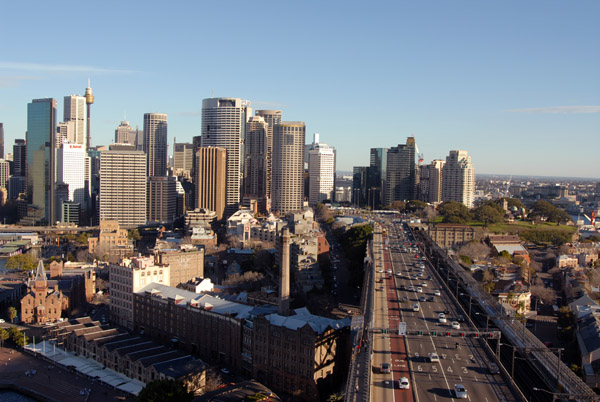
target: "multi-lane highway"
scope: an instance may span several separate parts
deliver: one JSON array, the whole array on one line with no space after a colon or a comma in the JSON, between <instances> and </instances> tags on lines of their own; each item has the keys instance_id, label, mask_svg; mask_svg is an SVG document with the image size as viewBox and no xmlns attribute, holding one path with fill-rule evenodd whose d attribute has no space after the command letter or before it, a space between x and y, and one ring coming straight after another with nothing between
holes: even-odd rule
<instances>
[{"instance_id":1,"label":"multi-lane highway","mask_svg":"<svg viewBox=\"0 0 600 402\"><path fill-rule=\"evenodd\" d=\"M456 399L463 396L472 401L515 401L520 399L508 385L495 366L494 360L481 339L468 336L476 330L469 327L468 318L452 300L444 285L427 261L419 252L407 228L400 223L387 224L387 235L383 236L381 245L373 250L382 254L383 264L375 271L372 349L371 401L432 401ZM399 323L405 323L407 336L398 335ZM399 380L404 377L408 380L409 389L401 389ZM379 328L390 329L382 332Z\"/></svg>"}]
</instances>

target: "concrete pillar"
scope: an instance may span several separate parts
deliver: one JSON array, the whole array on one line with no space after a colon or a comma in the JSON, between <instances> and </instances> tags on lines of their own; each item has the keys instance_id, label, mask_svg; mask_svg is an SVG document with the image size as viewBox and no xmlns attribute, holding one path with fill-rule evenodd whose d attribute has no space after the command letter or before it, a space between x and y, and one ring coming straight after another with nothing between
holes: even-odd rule
<instances>
[{"instance_id":1,"label":"concrete pillar","mask_svg":"<svg viewBox=\"0 0 600 402\"><path fill-rule=\"evenodd\" d=\"M290 281L290 234L288 228L284 228L282 236L281 262L280 264L281 272L280 276L279 293L278 312L280 315L289 316Z\"/></svg>"}]
</instances>

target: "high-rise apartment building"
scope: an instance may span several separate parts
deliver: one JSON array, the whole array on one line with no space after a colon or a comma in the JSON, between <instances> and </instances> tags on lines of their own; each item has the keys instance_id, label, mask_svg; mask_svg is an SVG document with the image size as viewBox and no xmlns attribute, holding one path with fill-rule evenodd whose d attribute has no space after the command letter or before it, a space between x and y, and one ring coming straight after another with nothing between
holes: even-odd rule
<instances>
[{"instance_id":1,"label":"high-rise apartment building","mask_svg":"<svg viewBox=\"0 0 600 402\"><path fill-rule=\"evenodd\" d=\"M247 121L252 112L249 101L236 98L209 98L203 100L202 113L202 147L210 146L224 148L227 154L226 163L226 202L225 211L226 217L230 216L238 210L241 199L243 174L244 170L243 165L243 145Z\"/></svg>"},{"instance_id":2,"label":"high-rise apartment building","mask_svg":"<svg viewBox=\"0 0 600 402\"><path fill-rule=\"evenodd\" d=\"M16 176L27 177L27 150L26 143L24 139L15 139L15 142L13 146L13 175Z\"/></svg>"},{"instance_id":3,"label":"high-rise apartment building","mask_svg":"<svg viewBox=\"0 0 600 402\"><path fill-rule=\"evenodd\" d=\"M395 201L407 201L415 199L416 183L416 166L415 162L416 152L416 145L414 137L408 137L406 143L390 148L387 153L387 159L386 180L384 194L384 204L388 205Z\"/></svg>"},{"instance_id":4,"label":"high-rise apartment building","mask_svg":"<svg viewBox=\"0 0 600 402\"><path fill-rule=\"evenodd\" d=\"M335 182L336 153L334 148L319 142L319 135L315 132L313 142L308 152L309 156L308 161L309 183L309 204L313 206L325 200L333 201L334 196Z\"/></svg>"},{"instance_id":5,"label":"high-rise apartment building","mask_svg":"<svg viewBox=\"0 0 600 402\"><path fill-rule=\"evenodd\" d=\"M173 154L173 167L174 171L177 176L183 176L189 178L193 169L194 159L194 149L192 143L174 143Z\"/></svg>"},{"instance_id":6,"label":"high-rise apartment building","mask_svg":"<svg viewBox=\"0 0 600 402\"><path fill-rule=\"evenodd\" d=\"M427 193L428 195L426 202L433 203L437 203L441 202L442 198L442 170L445 163L443 160L436 159L426 166L428 171L428 189Z\"/></svg>"},{"instance_id":7,"label":"high-rise apartment building","mask_svg":"<svg viewBox=\"0 0 600 402\"><path fill-rule=\"evenodd\" d=\"M3 123L0 122L0 159L2 159L5 157L4 152L4 128Z\"/></svg>"},{"instance_id":8,"label":"high-rise apartment building","mask_svg":"<svg viewBox=\"0 0 600 402\"><path fill-rule=\"evenodd\" d=\"M87 154L83 144L64 143L60 148L56 150L57 156L57 162L56 166L57 174L57 181L68 185L68 197L67 201L71 201L80 204L82 209L86 204L87 198L85 180L86 182L85 169L86 160Z\"/></svg>"},{"instance_id":9,"label":"high-rise apartment building","mask_svg":"<svg viewBox=\"0 0 600 402\"><path fill-rule=\"evenodd\" d=\"M99 193L100 219L117 220L121 226L132 227L146 224L147 212L147 157L144 152L135 150L134 146L130 145L113 144L108 151L102 151L100 158L100 189Z\"/></svg>"},{"instance_id":10,"label":"high-rise apartment building","mask_svg":"<svg viewBox=\"0 0 600 402\"><path fill-rule=\"evenodd\" d=\"M305 122L282 122L275 125L273 132L273 160L272 183L272 206L273 210L283 213L299 210L303 207L303 177L304 169L303 162L304 158L305 132Z\"/></svg>"},{"instance_id":11,"label":"high-rise apartment building","mask_svg":"<svg viewBox=\"0 0 600 402\"><path fill-rule=\"evenodd\" d=\"M120 144L128 144L136 146L136 150L144 150L143 143L144 145L144 135L143 131L138 129L134 129L130 126L128 121L121 121L120 125L115 129L115 143Z\"/></svg>"},{"instance_id":12,"label":"high-rise apartment building","mask_svg":"<svg viewBox=\"0 0 600 402\"><path fill-rule=\"evenodd\" d=\"M174 176L153 176L148 178L148 222L165 223L171 223L175 220L176 216L177 186L177 178Z\"/></svg>"},{"instance_id":13,"label":"high-rise apartment building","mask_svg":"<svg viewBox=\"0 0 600 402\"><path fill-rule=\"evenodd\" d=\"M0 187L2 187L6 189L8 189L8 183L10 176L10 165L8 161L0 158Z\"/></svg>"},{"instance_id":14,"label":"high-rise apartment building","mask_svg":"<svg viewBox=\"0 0 600 402\"><path fill-rule=\"evenodd\" d=\"M256 116L262 117L267 125L267 144L266 167L266 197L270 200L272 197L272 181L273 141L273 130L275 125L282 122L282 110L256 110Z\"/></svg>"},{"instance_id":15,"label":"high-rise apartment building","mask_svg":"<svg viewBox=\"0 0 600 402\"><path fill-rule=\"evenodd\" d=\"M375 209L381 205L385 198L384 194L387 170L387 154L388 148L370 148L370 173L367 185L369 192L369 205Z\"/></svg>"},{"instance_id":16,"label":"high-rise apartment building","mask_svg":"<svg viewBox=\"0 0 600 402\"><path fill-rule=\"evenodd\" d=\"M78 95L64 96L64 105L63 122L73 122L73 129L68 131L68 135L67 140L72 143L81 144L87 149L87 113L86 98Z\"/></svg>"},{"instance_id":17,"label":"high-rise apartment building","mask_svg":"<svg viewBox=\"0 0 600 402\"><path fill-rule=\"evenodd\" d=\"M218 220L223 219L225 213L226 203L226 149L217 147L200 147L196 153L196 160L194 169L195 175L194 179L195 191L196 208L203 208L215 212Z\"/></svg>"},{"instance_id":18,"label":"high-rise apartment building","mask_svg":"<svg viewBox=\"0 0 600 402\"><path fill-rule=\"evenodd\" d=\"M27 198L29 223L54 224L56 220L55 195L55 139L57 104L56 100L52 98L45 99L35 99L28 104L26 149L27 161Z\"/></svg>"},{"instance_id":19,"label":"high-rise apartment building","mask_svg":"<svg viewBox=\"0 0 600 402\"><path fill-rule=\"evenodd\" d=\"M165 176L167 171L167 115L158 113L146 113L144 116L144 151L147 156L147 171L149 177L156 176Z\"/></svg>"},{"instance_id":20,"label":"high-rise apartment building","mask_svg":"<svg viewBox=\"0 0 600 402\"><path fill-rule=\"evenodd\" d=\"M473 208L475 187L475 173L474 166L471 162L471 159L466 150L451 150L446 160L446 162L442 169L442 201L453 201L460 202L469 208Z\"/></svg>"},{"instance_id":21,"label":"high-rise apartment building","mask_svg":"<svg viewBox=\"0 0 600 402\"><path fill-rule=\"evenodd\" d=\"M254 197L260 199L266 198L267 166L267 157L268 135L269 128L263 117L259 116L251 116L247 122L245 144L245 159L244 196Z\"/></svg>"}]
</instances>

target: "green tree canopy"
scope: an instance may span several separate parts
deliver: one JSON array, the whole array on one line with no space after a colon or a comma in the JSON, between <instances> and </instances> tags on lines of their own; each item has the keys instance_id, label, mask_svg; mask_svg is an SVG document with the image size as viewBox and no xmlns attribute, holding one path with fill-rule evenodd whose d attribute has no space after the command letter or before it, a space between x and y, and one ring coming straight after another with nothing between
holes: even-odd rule
<instances>
[{"instance_id":1,"label":"green tree canopy","mask_svg":"<svg viewBox=\"0 0 600 402\"><path fill-rule=\"evenodd\" d=\"M526 207L524 205L519 199L513 198L505 198L506 202L507 200L508 208L511 209L516 208L519 210L520 210ZM501 203L503 199L502 199L498 201Z\"/></svg>"},{"instance_id":2,"label":"green tree canopy","mask_svg":"<svg viewBox=\"0 0 600 402\"><path fill-rule=\"evenodd\" d=\"M10 337L9 333L6 329L2 328L0 328L0 345L3 346L5 341Z\"/></svg>"},{"instance_id":3,"label":"green tree canopy","mask_svg":"<svg viewBox=\"0 0 600 402\"><path fill-rule=\"evenodd\" d=\"M406 207L406 203L405 203L402 201L394 201L390 204L385 206L384 209L389 210L396 210L400 212L401 212L405 211Z\"/></svg>"},{"instance_id":4,"label":"green tree canopy","mask_svg":"<svg viewBox=\"0 0 600 402\"><path fill-rule=\"evenodd\" d=\"M497 208L489 204L485 204L475 209L473 213L475 220L483 222L485 226L495 223L502 222L504 219L504 211L500 212ZM498 205L494 203L490 204Z\"/></svg>"},{"instance_id":5,"label":"green tree canopy","mask_svg":"<svg viewBox=\"0 0 600 402\"><path fill-rule=\"evenodd\" d=\"M17 315L17 311L15 307L12 306L8 308L7 313L8 311L8 316L11 321L12 324Z\"/></svg>"},{"instance_id":6,"label":"green tree canopy","mask_svg":"<svg viewBox=\"0 0 600 402\"><path fill-rule=\"evenodd\" d=\"M17 329L17 331L13 333L11 337L13 341L17 346L22 347L28 344L29 344L29 339L24 332L18 331Z\"/></svg>"},{"instance_id":7,"label":"green tree canopy","mask_svg":"<svg viewBox=\"0 0 600 402\"><path fill-rule=\"evenodd\" d=\"M138 241L142 238L141 237L139 230L134 228L135 229L132 229L128 230L128 238L133 241Z\"/></svg>"},{"instance_id":8,"label":"green tree canopy","mask_svg":"<svg viewBox=\"0 0 600 402\"><path fill-rule=\"evenodd\" d=\"M407 202L405 207L407 211L414 212L421 211L425 209L428 205L428 204L420 200L411 200Z\"/></svg>"},{"instance_id":9,"label":"green tree canopy","mask_svg":"<svg viewBox=\"0 0 600 402\"><path fill-rule=\"evenodd\" d=\"M459 202L451 201L447 201L440 204L437 208L438 213L443 217L443 222L448 223L464 223L468 222L471 218L471 214L468 208L463 204Z\"/></svg>"},{"instance_id":10,"label":"green tree canopy","mask_svg":"<svg viewBox=\"0 0 600 402\"><path fill-rule=\"evenodd\" d=\"M562 209L556 207L550 203L544 200L538 200L533 205L530 212L530 216L534 218L545 218L549 222L555 222L559 224L565 222L571 221L571 218L567 212Z\"/></svg>"},{"instance_id":11,"label":"green tree canopy","mask_svg":"<svg viewBox=\"0 0 600 402\"><path fill-rule=\"evenodd\" d=\"M194 396L193 392L188 392L182 382L170 380L154 380L147 384L138 395L136 400L139 402L169 402L173 401L184 402L188 402L193 400Z\"/></svg>"},{"instance_id":12,"label":"green tree canopy","mask_svg":"<svg viewBox=\"0 0 600 402\"><path fill-rule=\"evenodd\" d=\"M7 269L11 269L24 271L28 271L36 269L37 264L37 260L33 257L28 254L18 254L8 258L5 265Z\"/></svg>"}]
</instances>

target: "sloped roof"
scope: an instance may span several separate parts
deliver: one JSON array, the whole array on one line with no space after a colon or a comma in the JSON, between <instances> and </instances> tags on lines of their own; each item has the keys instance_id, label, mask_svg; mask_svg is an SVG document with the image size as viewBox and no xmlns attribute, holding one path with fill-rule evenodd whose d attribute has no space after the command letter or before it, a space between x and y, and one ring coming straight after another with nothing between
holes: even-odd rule
<instances>
[{"instance_id":1,"label":"sloped roof","mask_svg":"<svg viewBox=\"0 0 600 402\"><path fill-rule=\"evenodd\" d=\"M342 319L336 320L311 314L306 308L299 308L294 310L297 315L287 316L282 316L278 314L271 314L264 317L272 324L276 326L285 327L289 329L296 330L308 324L315 332L322 334L327 328L338 329L350 326L351 319L347 317Z\"/></svg>"}]
</instances>

